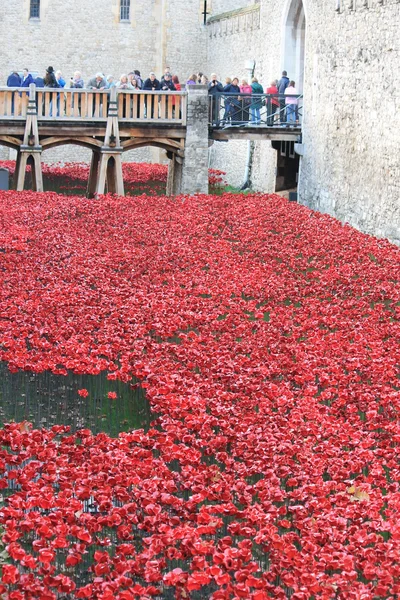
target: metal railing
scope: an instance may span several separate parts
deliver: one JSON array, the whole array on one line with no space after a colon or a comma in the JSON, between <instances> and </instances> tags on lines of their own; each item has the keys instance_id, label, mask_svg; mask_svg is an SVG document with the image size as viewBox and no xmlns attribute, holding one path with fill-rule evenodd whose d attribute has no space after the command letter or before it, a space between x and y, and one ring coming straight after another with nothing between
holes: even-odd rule
<instances>
[{"instance_id":1,"label":"metal railing","mask_svg":"<svg viewBox=\"0 0 400 600\"><path fill-rule=\"evenodd\" d=\"M103 90L52 88L36 88L35 95L37 114L39 120L95 120L106 121L110 97L110 90ZM118 119L122 121L137 121L142 122L155 121L159 123L170 123L186 125L187 92L178 92L117 90ZM0 88L0 119L19 120L26 120L29 95L29 88Z\"/></svg>"},{"instance_id":2,"label":"metal railing","mask_svg":"<svg viewBox=\"0 0 400 600\"><path fill-rule=\"evenodd\" d=\"M271 127L301 127L303 108L303 95L285 95L279 94L219 93L209 96L209 125L215 128L222 128L234 126L257 125Z\"/></svg>"}]
</instances>

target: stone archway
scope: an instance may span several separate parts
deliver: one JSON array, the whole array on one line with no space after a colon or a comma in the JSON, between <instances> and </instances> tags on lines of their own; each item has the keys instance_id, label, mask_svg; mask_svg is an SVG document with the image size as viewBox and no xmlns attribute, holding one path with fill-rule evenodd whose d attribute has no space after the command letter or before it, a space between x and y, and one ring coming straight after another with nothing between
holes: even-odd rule
<instances>
[{"instance_id":1,"label":"stone archway","mask_svg":"<svg viewBox=\"0 0 400 600\"><path fill-rule=\"evenodd\" d=\"M289 79L294 80L299 93L303 93L304 79L305 48L306 36L306 16L303 3L303 0L289 0L288 7L284 19L283 27L284 27L283 45L282 62L283 60L282 68L287 71Z\"/></svg>"}]
</instances>

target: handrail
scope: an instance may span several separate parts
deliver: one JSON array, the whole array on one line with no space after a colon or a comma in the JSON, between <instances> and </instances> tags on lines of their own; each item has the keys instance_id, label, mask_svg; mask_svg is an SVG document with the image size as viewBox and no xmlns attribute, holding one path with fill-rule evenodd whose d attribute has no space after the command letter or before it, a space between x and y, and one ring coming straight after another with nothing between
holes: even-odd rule
<instances>
[{"instance_id":1,"label":"handrail","mask_svg":"<svg viewBox=\"0 0 400 600\"><path fill-rule=\"evenodd\" d=\"M35 98L38 120L87 120L106 121L108 113L110 90L101 90L85 88L35 88L33 93ZM128 90L116 88L117 96L118 117L122 122L148 121L173 123L182 125L186 125L186 101L187 91L164 91ZM16 88L0 87L0 119L25 120L27 115L27 109L29 97L29 88Z\"/></svg>"},{"instance_id":2,"label":"handrail","mask_svg":"<svg viewBox=\"0 0 400 600\"><path fill-rule=\"evenodd\" d=\"M257 94L249 93L223 92L209 95L209 125L213 128L249 125L265 125L269 127L279 127L286 126L301 127L303 111L303 94Z\"/></svg>"}]
</instances>

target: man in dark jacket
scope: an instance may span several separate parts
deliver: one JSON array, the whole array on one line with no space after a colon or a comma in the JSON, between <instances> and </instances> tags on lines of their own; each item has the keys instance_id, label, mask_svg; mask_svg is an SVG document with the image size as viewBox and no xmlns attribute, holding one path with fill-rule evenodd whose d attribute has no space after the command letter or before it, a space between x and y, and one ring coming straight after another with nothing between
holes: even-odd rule
<instances>
[{"instance_id":1,"label":"man in dark jacket","mask_svg":"<svg viewBox=\"0 0 400 600\"><path fill-rule=\"evenodd\" d=\"M149 76L146 80L144 84L143 90L148 91L159 91L160 89L160 83L156 78L155 72L151 72ZM151 101L151 118L154 118L154 114L155 96L152 96ZM147 113L147 96L145 99L146 111Z\"/></svg>"},{"instance_id":2,"label":"man in dark jacket","mask_svg":"<svg viewBox=\"0 0 400 600\"><path fill-rule=\"evenodd\" d=\"M9 76L7 80L7 87L20 87L21 83L21 79L18 73L19 72L13 71Z\"/></svg>"},{"instance_id":3,"label":"man in dark jacket","mask_svg":"<svg viewBox=\"0 0 400 600\"><path fill-rule=\"evenodd\" d=\"M18 73L19 72L13 71L9 76L7 80L7 87L12 87L10 88L16 87L20 87L21 85L21 79ZM14 95L12 92L12 99L11 106L12 114L14 114Z\"/></svg>"},{"instance_id":4,"label":"man in dark jacket","mask_svg":"<svg viewBox=\"0 0 400 600\"><path fill-rule=\"evenodd\" d=\"M219 117L221 101L221 97L217 95L223 93L224 89L222 83L218 81L216 73L211 74L211 78L210 82L208 86L208 92L211 97L211 121L213 125L219 125Z\"/></svg>"},{"instance_id":5,"label":"man in dark jacket","mask_svg":"<svg viewBox=\"0 0 400 600\"><path fill-rule=\"evenodd\" d=\"M289 79L287 76L287 72L283 70L282 76L277 85L279 95L280 95L279 99L280 111L280 123L286 122L286 112L285 95L284 97L285 91L289 84Z\"/></svg>"},{"instance_id":6,"label":"man in dark jacket","mask_svg":"<svg viewBox=\"0 0 400 600\"><path fill-rule=\"evenodd\" d=\"M160 83L160 90L163 91L176 91L176 88L172 80L172 78L171 73L167 72ZM168 118L168 104L170 100L171 99L167 96L165 100L165 115L161 114L161 118ZM161 100L161 110L163 106L163 103ZM160 111L163 112L163 110Z\"/></svg>"}]
</instances>

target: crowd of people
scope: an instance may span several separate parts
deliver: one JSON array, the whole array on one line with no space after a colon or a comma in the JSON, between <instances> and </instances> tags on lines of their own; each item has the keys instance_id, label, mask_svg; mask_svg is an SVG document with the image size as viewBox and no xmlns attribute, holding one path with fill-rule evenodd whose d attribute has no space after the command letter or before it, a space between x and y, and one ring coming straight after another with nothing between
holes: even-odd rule
<instances>
[{"instance_id":1,"label":"crowd of people","mask_svg":"<svg viewBox=\"0 0 400 600\"><path fill-rule=\"evenodd\" d=\"M282 78L272 80L265 90L256 77L252 77L250 84L244 77L240 82L238 77L227 77L224 85L219 81L215 73L211 75L211 80L209 84L209 94L217 98L212 108L212 121L219 120L221 108L219 95L224 93L224 111L222 119L219 124L240 123L249 121L253 124L260 124L263 109L266 113L266 124L272 126L276 124L297 123L299 119L298 110L298 92L295 81L289 79L286 71L282 71Z\"/></svg>"},{"instance_id":2,"label":"crowd of people","mask_svg":"<svg viewBox=\"0 0 400 600\"><path fill-rule=\"evenodd\" d=\"M185 86L201 84L208 86L209 95L213 97L213 101L211 105L211 118L213 122L224 125L238 123L249 122L253 124L260 124L264 113L266 122L270 126L277 124L294 123L299 121L298 108L298 93L295 82L289 79L286 71L282 71L282 78L272 80L265 90L256 77L252 77L251 82L244 78L240 80L237 76L226 78L223 85L218 79L217 74L211 74L210 80L201 72L191 74L184 84ZM143 79L139 70L135 69L126 74L122 74L117 81L112 75L106 76L100 71L85 84L81 71L77 70L68 80L64 78L61 71L49 66L43 78L39 76L34 78L27 68L23 69L22 76L16 70L10 74L7 81L7 87L29 87L30 83L35 83L37 87L52 88L68 88L106 90L114 87L121 90L168 91L181 91L183 88L177 75L173 75L169 66L165 68L162 76L158 79L155 73L151 71L147 78Z\"/></svg>"}]
</instances>

